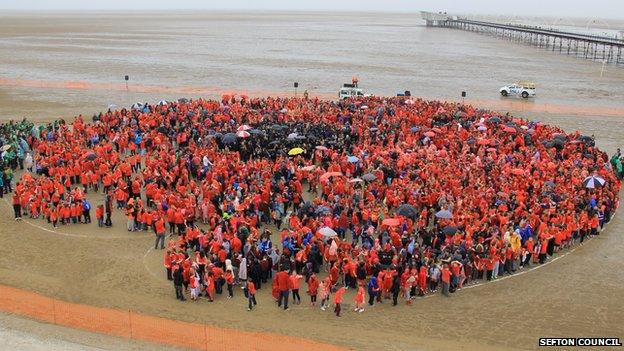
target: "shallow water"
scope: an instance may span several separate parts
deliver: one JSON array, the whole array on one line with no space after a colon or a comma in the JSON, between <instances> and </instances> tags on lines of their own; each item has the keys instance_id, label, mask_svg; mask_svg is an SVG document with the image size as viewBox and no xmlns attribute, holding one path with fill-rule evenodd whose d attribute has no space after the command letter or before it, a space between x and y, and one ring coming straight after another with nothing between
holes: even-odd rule
<instances>
[{"instance_id":1,"label":"shallow water","mask_svg":"<svg viewBox=\"0 0 624 351\"><path fill-rule=\"evenodd\" d=\"M427 28L417 14L328 13L200 13L97 14L93 13L53 14L10 13L0 16L0 79L11 79L0 84L0 119L23 117L42 119L99 111L111 104L126 106L138 100L154 101L182 96L217 95L225 91L239 90L256 94L294 94L293 81L299 81L299 94L306 88L312 94L333 97L342 83L358 75L363 89L376 95L391 95L407 89L417 96L460 100L460 91L466 91L469 99L500 101L498 88L517 79L533 80L538 84L538 96L532 104L569 105L620 110L624 108L624 67L608 66L600 78L601 64L571 57L478 34L449 29ZM68 82L81 81L96 84L100 88L84 88ZM123 76L130 75L130 90L125 92Z\"/></svg>"}]
</instances>

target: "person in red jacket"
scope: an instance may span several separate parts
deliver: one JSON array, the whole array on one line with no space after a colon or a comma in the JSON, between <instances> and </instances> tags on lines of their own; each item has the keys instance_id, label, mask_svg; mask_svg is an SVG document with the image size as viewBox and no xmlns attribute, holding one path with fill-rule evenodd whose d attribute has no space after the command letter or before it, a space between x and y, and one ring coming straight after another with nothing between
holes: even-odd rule
<instances>
[{"instance_id":1,"label":"person in red jacket","mask_svg":"<svg viewBox=\"0 0 624 351\"><path fill-rule=\"evenodd\" d=\"M14 219L16 220L20 220L22 219L21 215L21 211L20 194L19 195L17 191L13 194L12 199L12 203L14 211Z\"/></svg>"},{"instance_id":2,"label":"person in red jacket","mask_svg":"<svg viewBox=\"0 0 624 351\"><path fill-rule=\"evenodd\" d=\"M229 299L233 297L233 291L234 277L233 273L229 268L225 273L225 275L224 275L227 286L228 293L228 297L227 298Z\"/></svg>"},{"instance_id":3,"label":"person in red jacket","mask_svg":"<svg viewBox=\"0 0 624 351\"><path fill-rule=\"evenodd\" d=\"M301 302L301 298L299 293L300 283L300 282L303 277L302 275L296 274L298 273L294 270L290 276L290 280L292 293L293 301L294 304L300 304Z\"/></svg>"},{"instance_id":4,"label":"person in red jacket","mask_svg":"<svg viewBox=\"0 0 624 351\"><path fill-rule=\"evenodd\" d=\"M288 310L288 304L289 294L291 283L290 276L286 270L282 270L276 274L275 278L278 284L278 288L280 293L278 301L278 307L284 306L284 310Z\"/></svg>"},{"instance_id":5,"label":"person in red jacket","mask_svg":"<svg viewBox=\"0 0 624 351\"><path fill-rule=\"evenodd\" d=\"M319 286L319 282L317 277L316 274L312 273L312 274L308 280L307 285L308 283L308 291L307 291L310 296L310 302L311 306L315 306L317 299L318 292Z\"/></svg>"},{"instance_id":6,"label":"person in red jacket","mask_svg":"<svg viewBox=\"0 0 624 351\"><path fill-rule=\"evenodd\" d=\"M156 220L156 221L154 225L155 227L155 233L156 237L154 249L156 250L158 247L160 242L160 250L164 249L165 235L165 223L164 218L160 217Z\"/></svg>"},{"instance_id":7,"label":"person in red jacket","mask_svg":"<svg viewBox=\"0 0 624 351\"><path fill-rule=\"evenodd\" d=\"M450 283L451 273L448 264L445 264L443 268L441 273L442 289L442 293L444 296L449 297L449 293Z\"/></svg>"},{"instance_id":8,"label":"person in red jacket","mask_svg":"<svg viewBox=\"0 0 624 351\"><path fill-rule=\"evenodd\" d=\"M246 283L246 287L248 299L248 311L251 311L257 304L256 297L255 299L256 289L254 284L251 280Z\"/></svg>"},{"instance_id":9,"label":"person in red jacket","mask_svg":"<svg viewBox=\"0 0 624 351\"><path fill-rule=\"evenodd\" d=\"M346 290L347 289L343 286L337 290L334 296L334 301L335 307L334 311L337 317L340 317L341 308L341 304L343 299L343 296Z\"/></svg>"}]
</instances>

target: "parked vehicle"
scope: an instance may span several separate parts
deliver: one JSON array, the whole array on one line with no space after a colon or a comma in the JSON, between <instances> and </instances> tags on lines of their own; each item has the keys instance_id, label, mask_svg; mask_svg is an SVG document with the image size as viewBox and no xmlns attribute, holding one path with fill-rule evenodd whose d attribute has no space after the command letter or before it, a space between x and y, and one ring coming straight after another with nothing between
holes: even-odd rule
<instances>
[{"instance_id":1,"label":"parked vehicle","mask_svg":"<svg viewBox=\"0 0 624 351\"><path fill-rule=\"evenodd\" d=\"M535 83L523 81L520 81L515 83L505 86L500 89L500 94L505 97L511 95L522 96L520 97L524 98L534 97L536 93L535 90Z\"/></svg>"}]
</instances>

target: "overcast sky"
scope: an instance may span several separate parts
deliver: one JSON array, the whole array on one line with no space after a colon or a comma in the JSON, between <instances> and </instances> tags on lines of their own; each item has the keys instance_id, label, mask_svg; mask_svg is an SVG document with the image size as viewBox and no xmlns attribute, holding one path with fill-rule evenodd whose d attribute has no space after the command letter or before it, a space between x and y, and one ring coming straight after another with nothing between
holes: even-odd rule
<instances>
[{"instance_id":1,"label":"overcast sky","mask_svg":"<svg viewBox=\"0 0 624 351\"><path fill-rule=\"evenodd\" d=\"M624 0L314 0L310 1L294 0L228 0L224 1L212 0L57 0L0 0L0 9L31 10L156 10L179 9L232 10L349 10L372 11L413 12L423 10L455 12L453 13L525 15L563 17L591 17L624 19Z\"/></svg>"}]
</instances>

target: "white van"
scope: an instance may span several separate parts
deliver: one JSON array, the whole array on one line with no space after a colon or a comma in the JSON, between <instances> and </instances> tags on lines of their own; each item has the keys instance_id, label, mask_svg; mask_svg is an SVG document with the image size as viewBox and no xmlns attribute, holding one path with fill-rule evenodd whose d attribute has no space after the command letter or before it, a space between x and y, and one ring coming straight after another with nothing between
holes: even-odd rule
<instances>
[{"instance_id":1,"label":"white van","mask_svg":"<svg viewBox=\"0 0 624 351\"><path fill-rule=\"evenodd\" d=\"M371 96L369 95L365 95L362 89L358 88L356 84L351 84L345 83L341 89L340 88L338 96L339 98L340 99L352 98L357 97L362 97Z\"/></svg>"}]
</instances>

